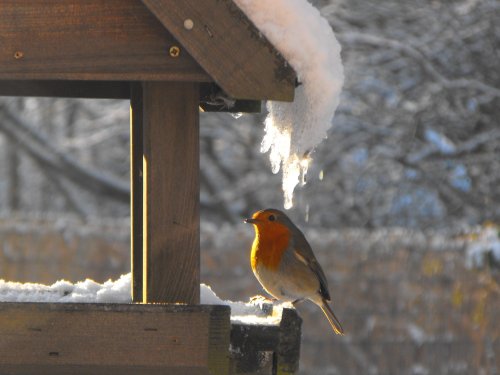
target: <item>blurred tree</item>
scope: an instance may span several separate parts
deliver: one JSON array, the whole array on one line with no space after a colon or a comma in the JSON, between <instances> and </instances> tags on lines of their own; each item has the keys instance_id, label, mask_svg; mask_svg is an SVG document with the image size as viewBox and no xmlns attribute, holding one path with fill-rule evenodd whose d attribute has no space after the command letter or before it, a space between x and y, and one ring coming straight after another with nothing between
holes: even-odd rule
<instances>
[{"instance_id":1,"label":"blurred tree","mask_svg":"<svg viewBox=\"0 0 500 375\"><path fill-rule=\"evenodd\" d=\"M497 120L500 116L500 48L500 2L496 0L414 1L319 0L314 3L331 23L342 45L346 79L342 100L328 138L314 152L307 185L296 192L294 215L317 225L332 227L364 226L369 228L384 226L441 227L500 220L500 131ZM0 186L7 199L0 206L1 210L70 210L82 217L128 215L128 102L108 100L17 99L7 98L0 102L0 130L7 139L0 171L10 182ZM271 174L267 155L260 154L259 145L263 135L263 115L246 115L236 119L226 114L201 114L201 190L202 217L207 220L236 222L258 208L282 205L281 176ZM34 191L44 191L36 204L23 198ZM33 183L19 177L41 175L40 182Z\"/></svg>"}]
</instances>

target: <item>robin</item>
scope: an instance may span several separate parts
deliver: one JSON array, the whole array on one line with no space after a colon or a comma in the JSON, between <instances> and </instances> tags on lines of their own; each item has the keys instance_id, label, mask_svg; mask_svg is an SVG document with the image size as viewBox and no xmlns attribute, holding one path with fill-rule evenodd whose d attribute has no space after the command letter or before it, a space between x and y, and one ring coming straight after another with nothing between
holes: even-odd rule
<instances>
[{"instance_id":1,"label":"robin","mask_svg":"<svg viewBox=\"0 0 500 375\"><path fill-rule=\"evenodd\" d=\"M328 303L331 299L325 275L304 235L283 212L276 209L266 209L254 213L252 218L248 218L244 221L254 225L255 235L251 251L251 267L256 277L266 291L277 299L285 301L292 301L294 304L307 299L319 306L327 318L335 333L340 335L344 334L343 328Z\"/></svg>"}]
</instances>

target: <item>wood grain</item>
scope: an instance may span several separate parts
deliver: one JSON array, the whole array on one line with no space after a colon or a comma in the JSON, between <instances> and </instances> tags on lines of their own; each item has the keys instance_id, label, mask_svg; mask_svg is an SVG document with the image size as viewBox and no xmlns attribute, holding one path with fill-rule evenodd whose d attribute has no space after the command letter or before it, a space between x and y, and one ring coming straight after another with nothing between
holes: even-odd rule
<instances>
[{"instance_id":1,"label":"wood grain","mask_svg":"<svg viewBox=\"0 0 500 375\"><path fill-rule=\"evenodd\" d=\"M200 262L199 223L199 115L198 111L199 91L198 84L175 82L145 82L143 86L143 147L143 245L144 255L143 302L178 302L192 304L199 304Z\"/></svg>"},{"instance_id":2,"label":"wood grain","mask_svg":"<svg viewBox=\"0 0 500 375\"><path fill-rule=\"evenodd\" d=\"M259 100L268 99L287 101L293 101L295 83L295 74L293 70L267 40L260 33L239 8L230 0L182 0L141 0L161 22L196 60L221 88L234 98ZM193 21L193 28L189 30L183 26L186 19Z\"/></svg>"},{"instance_id":3,"label":"wood grain","mask_svg":"<svg viewBox=\"0 0 500 375\"><path fill-rule=\"evenodd\" d=\"M41 2L37 0L1 0L0 5L0 79L67 79L90 80L166 80L211 81L211 79L189 54L182 50L179 57L173 58L168 53L170 46L179 44L172 36L139 0L54 0Z\"/></svg>"},{"instance_id":4,"label":"wood grain","mask_svg":"<svg viewBox=\"0 0 500 375\"><path fill-rule=\"evenodd\" d=\"M0 303L0 373L19 374L35 373L40 374L86 373L109 374L113 373L170 374L209 374L209 343L215 340L225 346L224 352L216 354L219 359L227 355L229 336L222 335L229 330L229 308L225 306L184 306L150 305L4 303Z\"/></svg>"}]
</instances>

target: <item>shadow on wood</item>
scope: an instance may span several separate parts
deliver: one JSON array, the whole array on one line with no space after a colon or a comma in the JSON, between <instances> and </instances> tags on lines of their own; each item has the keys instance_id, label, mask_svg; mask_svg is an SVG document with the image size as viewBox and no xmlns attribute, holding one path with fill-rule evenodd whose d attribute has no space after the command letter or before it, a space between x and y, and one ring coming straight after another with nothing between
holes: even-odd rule
<instances>
[{"instance_id":1,"label":"shadow on wood","mask_svg":"<svg viewBox=\"0 0 500 375\"><path fill-rule=\"evenodd\" d=\"M260 374L264 375L285 374L295 374L299 368L300 345L301 335L301 325L302 321L295 310L291 309L283 309L282 319L279 326L273 325L263 325L231 324L231 374Z\"/></svg>"}]
</instances>

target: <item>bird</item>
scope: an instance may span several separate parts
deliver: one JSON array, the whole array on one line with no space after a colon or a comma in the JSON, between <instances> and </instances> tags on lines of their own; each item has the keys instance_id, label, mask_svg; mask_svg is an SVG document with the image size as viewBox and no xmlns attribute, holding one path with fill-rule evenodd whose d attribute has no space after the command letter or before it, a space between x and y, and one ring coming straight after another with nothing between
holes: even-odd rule
<instances>
[{"instance_id":1,"label":"bird","mask_svg":"<svg viewBox=\"0 0 500 375\"><path fill-rule=\"evenodd\" d=\"M336 334L343 335L344 331L340 323L329 304L331 300L326 277L311 248L304 235L285 213L276 209L270 208L255 212L251 218L246 218L244 222L254 225L255 235L251 250L250 262L254 274L262 286L270 295L279 300L292 302L294 305L304 300L308 300L319 306L325 315L333 330Z\"/></svg>"}]
</instances>

